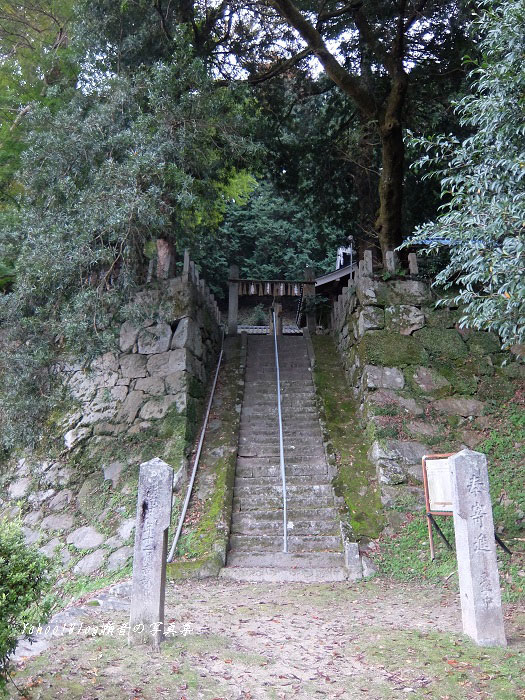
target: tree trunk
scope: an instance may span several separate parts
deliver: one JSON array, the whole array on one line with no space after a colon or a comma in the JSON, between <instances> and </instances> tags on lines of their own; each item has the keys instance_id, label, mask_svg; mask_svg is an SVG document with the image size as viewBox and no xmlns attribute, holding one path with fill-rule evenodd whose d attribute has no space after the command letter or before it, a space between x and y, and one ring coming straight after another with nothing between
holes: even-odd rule
<instances>
[{"instance_id":1,"label":"tree trunk","mask_svg":"<svg viewBox=\"0 0 525 700\"><path fill-rule=\"evenodd\" d=\"M384 114L380 120L379 129L379 134L381 142L382 162L379 183L379 211L375 224L383 259L386 260L386 252L393 249L402 243L402 215L404 172L404 147L402 123L402 110L406 96L407 84L406 76L402 75L394 79Z\"/></svg>"}]
</instances>

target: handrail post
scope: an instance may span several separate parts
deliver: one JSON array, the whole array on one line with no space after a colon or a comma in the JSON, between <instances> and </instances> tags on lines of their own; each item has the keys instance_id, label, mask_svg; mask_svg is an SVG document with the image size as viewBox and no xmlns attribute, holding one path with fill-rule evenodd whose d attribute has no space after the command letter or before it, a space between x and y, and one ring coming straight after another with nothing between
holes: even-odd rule
<instances>
[{"instance_id":1,"label":"handrail post","mask_svg":"<svg viewBox=\"0 0 525 700\"><path fill-rule=\"evenodd\" d=\"M283 535L283 552L288 553L287 532L287 502L286 483L283 433L281 403L280 372L278 352L277 335L277 317L276 319L275 308L272 312L273 320L274 342L276 370L277 396L279 432L280 461L280 465L282 484L283 506L283 524L284 528Z\"/></svg>"}]
</instances>

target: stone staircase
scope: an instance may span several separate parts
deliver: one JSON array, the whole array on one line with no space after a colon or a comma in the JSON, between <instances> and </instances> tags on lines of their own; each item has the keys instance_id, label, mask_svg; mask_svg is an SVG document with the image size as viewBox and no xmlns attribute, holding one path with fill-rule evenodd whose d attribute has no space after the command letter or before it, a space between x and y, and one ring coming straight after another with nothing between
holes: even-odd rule
<instances>
[{"instance_id":1,"label":"stone staircase","mask_svg":"<svg viewBox=\"0 0 525 700\"><path fill-rule=\"evenodd\" d=\"M282 491L280 471L277 395L273 336L249 336L246 368L244 401L242 406L229 552L226 567L221 570L221 577L246 581L339 581L347 578L339 520L324 450L315 399L315 393L305 338L297 336L282 336L278 339L281 376L284 447L288 501L288 553L283 553L283 524Z\"/></svg>"}]
</instances>

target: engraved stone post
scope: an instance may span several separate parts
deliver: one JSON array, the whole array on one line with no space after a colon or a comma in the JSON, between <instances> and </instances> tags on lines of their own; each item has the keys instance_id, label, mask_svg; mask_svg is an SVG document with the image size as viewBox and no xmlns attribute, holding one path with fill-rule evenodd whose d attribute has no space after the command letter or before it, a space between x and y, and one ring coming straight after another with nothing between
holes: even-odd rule
<instances>
[{"instance_id":1,"label":"engraved stone post","mask_svg":"<svg viewBox=\"0 0 525 700\"><path fill-rule=\"evenodd\" d=\"M235 265L230 266L229 298L228 321L228 335L237 335L238 306L239 288L239 283L232 280L237 280L239 276L239 268Z\"/></svg>"},{"instance_id":2,"label":"engraved stone post","mask_svg":"<svg viewBox=\"0 0 525 700\"><path fill-rule=\"evenodd\" d=\"M173 277L175 266L175 251L172 243L164 239L159 238L156 242L157 250L157 278L163 280Z\"/></svg>"},{"instance_id":3,"label":"engraved stone post","mask_svg":"<svg viewBox=\"0 0 525 700\"><path fill-rule=\"evenodd\" d=\"M369 277L373 275L373 258L371 250L365 250L364 253L362 274ZM360 271L361 273L361 268Z\"/></svg>"},{"instance_id":4,"label":"engraved stone post","mask_svg":"<svg viewBox=\"0 0 525 700\"><path fill-rule=\"evenodd\" d=\"M309 267L310 268L305 268L305 282L303 288L303 297L306 304L308 304L308 298L311 298L315 296L315 273L314 269ZM316 334L316 315L314 309L310 308L306 314L307 327L311 336Z\"/></svg>"},{"instance_id":5,"label":"engraved stone post","mask_svg":"<svg viewBox=\"0 0 525 700\"><path fill-rule=\"evenodd\" d=\"M417 257L416 253L411 253L408 255L409 271L410 275L418 275L418 266Z\"/></svg>"},{"instance_id":6,"label":"engraved stone post","mask_svg":"<svg viewBox=\"0 0 525 700\"><path fill-rule=\"evenodd\" d=\"M130 623L128 642L133 643L151 644L157 650L163 637L165 588L168 528L170 524L173 482L173 469L160 459L156 458L140 465L133 565Z\"/></svg>"},{"instance_id":7,"label":"engraved stone post","mask_svg":"<svg viewBox=\"0 0 525 700\"><path fill-rule=\"evenodd\" d=\"M453 499L453 511L463 626L463 631L481 646L506 646L503 619L492 510L489 489L486 455L466 449L449 458Z\"/></svg>"},{"instance_id":8,"label":"engraved stone post","mask_svg":"<svg viewBox=\"0 0 525 700\"><path fill-rule=\"evenodd\" d=\"M385 258L385 264L387 271L393 274L395 273L397 266L397 257L395 251L387 251Z\"/></svg>"}]
</instances>

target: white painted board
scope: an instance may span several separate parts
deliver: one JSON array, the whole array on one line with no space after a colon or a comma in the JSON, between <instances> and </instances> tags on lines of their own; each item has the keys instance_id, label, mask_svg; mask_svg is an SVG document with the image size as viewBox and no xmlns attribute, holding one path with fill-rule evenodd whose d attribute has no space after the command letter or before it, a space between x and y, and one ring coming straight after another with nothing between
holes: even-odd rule
<instances>
[{"instance_id":1,"label":"white painted board","mask_svg":"<svg viewBox=\"0 0 525 700\"><path fill-rule=\"evenodd\" d=\"M439 459L425 459L426 466L430 508L430 512L453 512L453 502L449 463L448 458L441 458Z\"/></svg>"}]
</instances>

